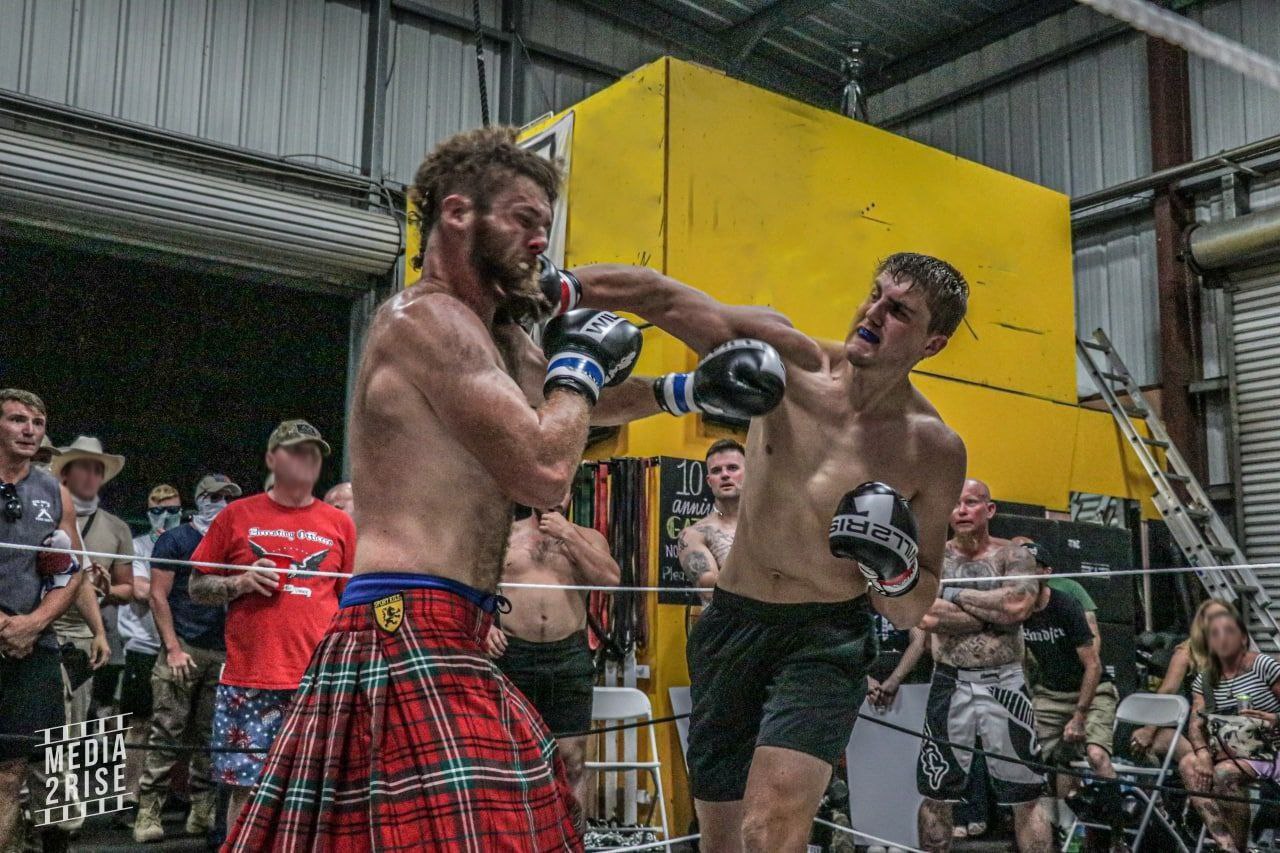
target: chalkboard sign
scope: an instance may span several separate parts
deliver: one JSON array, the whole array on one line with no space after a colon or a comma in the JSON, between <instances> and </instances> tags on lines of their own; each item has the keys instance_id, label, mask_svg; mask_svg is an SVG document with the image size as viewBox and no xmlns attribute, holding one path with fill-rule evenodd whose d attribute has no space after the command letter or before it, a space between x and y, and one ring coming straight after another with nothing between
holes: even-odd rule
<instances>
[{"instance_id":1,"label":"chalkboard sign","mask_svg":"<svg viewBox=\"0 0 1280 853\"><path fill-rule=\"evenodd\" d=\"M712 512L713 500L706 482L705 461L662 456L660 460L660 479L658 517L660 525L659 542L659 586L664 588L693 586L679 562L677 555L678 537L684 529ZM665 593L659 593L659 602L663 604L700 604L701 600L696 593Z\"/></svg>"}]
</instances>

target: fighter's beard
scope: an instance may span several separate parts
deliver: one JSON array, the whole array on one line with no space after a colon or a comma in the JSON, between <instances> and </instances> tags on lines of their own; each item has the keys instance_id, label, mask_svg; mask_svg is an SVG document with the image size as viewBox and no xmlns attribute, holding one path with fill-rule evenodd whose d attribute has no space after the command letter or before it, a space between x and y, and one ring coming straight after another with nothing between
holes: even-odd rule
<instances>
[{"instance_id":1,"label":"fighter's beard","mask_svg":"<svg viewBox=\"0 0 1280 853\"><path fill-rule=\"evenodd\" d=\"M498 236L480 219L477 223L473 238L471 261L481 281L490 286L498 297L494 322L513 322L522 324L534 320L549 308L538 282L538 270L536 265L510 260Z\"/></svg>"}]
</instances>

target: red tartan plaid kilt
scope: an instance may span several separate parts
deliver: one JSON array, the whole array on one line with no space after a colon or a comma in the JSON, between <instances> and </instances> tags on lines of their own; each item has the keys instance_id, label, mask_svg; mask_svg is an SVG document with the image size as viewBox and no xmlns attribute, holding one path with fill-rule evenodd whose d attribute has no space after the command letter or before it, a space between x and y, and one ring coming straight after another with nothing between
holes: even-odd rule
<instances>
[{"instance_id":1,"label":"red tartan plaid kilt","mask_svg":"<svg viewBox=\"0 0 1280 853\"><path fill-rule=\"evenodd\" d=\"M509 851L523 853L583 850L571 814L577 812L554 741L533 707L484 654L481 645L493 618L458 595L440 590L403 591L403 620L393 631L377 627L372 603L340 609L312 659L252 795L223 849L234 851Z\"/></svg>"}]
</instances>

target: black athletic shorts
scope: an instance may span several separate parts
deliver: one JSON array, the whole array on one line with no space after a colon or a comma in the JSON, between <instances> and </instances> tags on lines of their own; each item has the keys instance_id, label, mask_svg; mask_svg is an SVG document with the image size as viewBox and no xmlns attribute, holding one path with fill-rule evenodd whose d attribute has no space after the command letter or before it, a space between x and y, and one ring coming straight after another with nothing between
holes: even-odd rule
<instances>
[{"instance_id":1,"label":"black athletic shorts","mask_svg":"<svg viewBox=\"0 0 1280 853\"><path fill-rule=\"evenodd\" d=\"M159 655L127 650L125 654L125 664L120 696L121 713L133 715L127 722L131 725L137 724L140 718L150 718L153 709L152 672Z\"/></svg>"},{"instance_id":2,"label":"black athletic shorts","mask_svg":"<svg viewBox=\"0 0 1280 853\"><path fill-rule=\"evenodd\" d=\"M44 738L39 730L65 725L63 686L59 651L37 646L24 658L0 657L0 734ZM5 738L0 740L0 762L21 758L36 758L39 754L33 744Z\"/></svg>"},{"instance_id":3,"label":"black athletic shorts","mask_svg":"<svg viewBox=\"0 0 1280 853\"><path fill-rule=\"evenodd\" d=\"M595 670L585 631L580 631L562 640L542 643L525 641L509 635L506 652L497 661L499 668L533 704L554 736L581 732L590 729Z\"/></svg>"},{"instance_id":4,"label":"black athletic shorts","mask_svg":"<svg viewBox=\"0 0 1280 853\"><path fill-rule=\"evenodd\" d=\"M759 746L774 746L802 752L834 765L846 748L866 690L866 670L877 654L870 606L865 596L841 603L774 604L754 600L716 588L712 603L690 633L687 650L693 704L687 752L692 791L696 799L713 802L742 800L754 751Z\"/></svg>"}]
</instances>

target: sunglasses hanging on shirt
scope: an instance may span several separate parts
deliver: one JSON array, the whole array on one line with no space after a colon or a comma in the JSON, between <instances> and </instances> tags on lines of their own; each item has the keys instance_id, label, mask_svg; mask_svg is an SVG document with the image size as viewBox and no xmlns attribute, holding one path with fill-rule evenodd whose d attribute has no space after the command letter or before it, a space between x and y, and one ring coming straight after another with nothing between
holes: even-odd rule
<instances>
[{"instance_id":1,"label":"sunglasses hanging on shirt","mask_svg":"<svg viewBox=\"0 0 1280 853\"><path fill-rule=\"evenodd\" d=\"M23 517L23 508L22 503L17 494L16 485L11 483L0 483L0 501L3 501L3 515L8 522L15 523Z\"/></svg>"}]
</instances>

